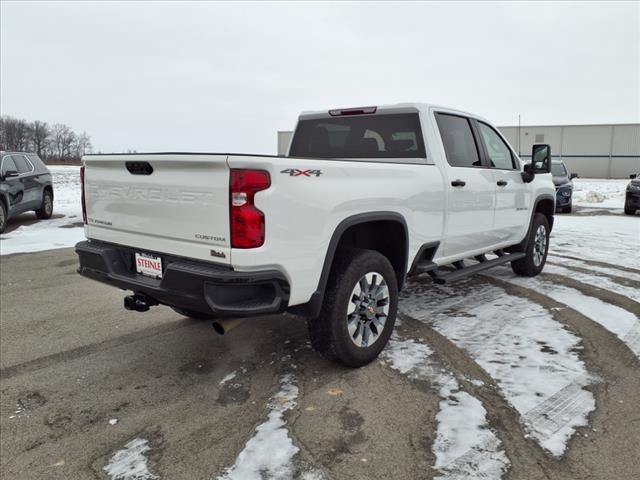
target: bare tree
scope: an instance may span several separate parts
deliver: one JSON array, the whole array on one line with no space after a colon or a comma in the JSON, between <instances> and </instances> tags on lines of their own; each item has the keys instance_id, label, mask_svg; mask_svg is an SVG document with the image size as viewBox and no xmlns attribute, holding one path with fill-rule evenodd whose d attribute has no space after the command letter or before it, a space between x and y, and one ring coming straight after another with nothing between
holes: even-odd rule
<instances>
[{"instance_id":1,"label":"bare tree","mask_svg":"<svg viewBox=\"0 0 640 480\"><path fill-rule=\"evenodd\" d=\"M62 124L56 124L49 126L46 122L38 121L29 122L9 116L1 116L0 121L0 150L36 152L44 161L60 161L64 162L77 161L86 153L91 153L93 149L90 136L85 132L77 135L69 126Z\"/></svg>"},{"instance_id":2,"label":"bare tree","mask_svg":"<svg viewBox=\"0 0 640 480\"><path fill-rule=\"evenodd\" d=\"M20 151L28 148L29 140L29 130L27 122L24 120L7 116L2 118L2 121L0 135L0 143L3 150L13 150Z\"/></svg>"},{"instance_id":3,"label":"bare tree","mask_svg":"<svg viewBox=\"0 0 640 480\"><path fill-rule=\"evenodd\" d=\"M87 153L91 153L92 147L90 136L85 132L81 134L76 136L75 140L71 148L72 150L72 155L75 160L79 160Z\"/></svg>"},{"instance_id":4,"label":"bare tree","mask_svg":"<svg viewBox=\"0 0 640 480\"><path fill-rule=\"evenodd\" d=\"M76 138L76 136L69 126L62 124L54 124L52 128L52 136L51 140L53 149L54 158L58 160L64 160L71 157L71 148Z\"/></svg>"},{"instance_id":5,"label":"bare tree","mask_svg":"<svg viewBox=\"0 0 640 480\"><path fill-rule=\"evenodd\" d=\"M43 157L45 152L45 149L49 140L51 132L47 122L35 121L30 124L30 132L32 148L38 156Z\"/></svg>"}]
</instances>

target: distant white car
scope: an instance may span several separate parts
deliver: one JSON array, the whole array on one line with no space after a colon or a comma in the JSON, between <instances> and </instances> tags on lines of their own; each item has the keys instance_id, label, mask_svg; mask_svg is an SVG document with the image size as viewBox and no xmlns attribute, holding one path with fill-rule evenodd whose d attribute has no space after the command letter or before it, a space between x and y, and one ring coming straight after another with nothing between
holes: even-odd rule
<instances>
[{"instance_id":1,"label":"distant white car","mask_svg":"<svg viewBox=\"0 0 640 480\"><path fill-rule=\"evenodd\" d=\"M552 156L548 145L534 145L532 163L524 166L499 131L482 117L448 108L422 104L397 105L305 112L299 118L287 157L229 154L179 153L88 155L83 158L83 208L87 241L76 245L82 275L135 293L125 299L125 308L142 311L161 303L191 317L242 317L288 311L308 317L313 347L349 366L362 366L375 358L387 343L395 321L399 291L408 276L427 272L440 284L510 261L517 275L536 276L544 267L555 208L555 191L550 172ZM219 319L219 328L229 325Z\"/></svg>"}]
</instances>

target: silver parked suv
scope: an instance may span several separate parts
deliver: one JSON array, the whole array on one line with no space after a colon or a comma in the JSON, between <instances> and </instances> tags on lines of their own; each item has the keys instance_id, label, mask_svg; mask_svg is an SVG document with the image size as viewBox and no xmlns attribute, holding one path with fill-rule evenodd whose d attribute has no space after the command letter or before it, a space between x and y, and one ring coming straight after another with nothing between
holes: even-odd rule
<instances>
[{"instance_id":1,"label":"silver parked suv","mask_svg":"<svg viewBox=\"0 0 640 480\"><path fill-rule=\"evenodd\" d=\"M0 154L1 159L0 170L0 233L4 232L8 219L27 211L34 210L38 218L47 219L51 217L53 212L53 188L51 172L36 154L20 152L2 152Z\"/></svg>"}]
</instances>

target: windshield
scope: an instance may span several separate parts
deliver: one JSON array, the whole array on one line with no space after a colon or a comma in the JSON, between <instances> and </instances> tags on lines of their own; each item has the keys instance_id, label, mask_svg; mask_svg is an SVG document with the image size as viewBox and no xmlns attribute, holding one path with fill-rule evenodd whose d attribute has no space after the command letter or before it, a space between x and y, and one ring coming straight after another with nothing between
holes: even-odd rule
<instances>
[{"instance_id":1,"label":"windshield","mask_svg":"<svg viewBox=\"0 0 640 480\"><path fill-rule=\"evenodd\" d=\"M407 113L405 114L384 114L360 116L344 116L305 120L300 120L293 137L289 156L324 158L426 158L419 117L417 113Z\"/></svg>"},{"instance_id":2,"label":"windshield","mask_svg":"<svg viewBox=\"0 0 640 480\"><path fill-rule=\"evenodd\" d=\"M552 176L567 176L567 172L564 165L561 163L552 163L551 170Z\"/></svg>"}]
</instances>

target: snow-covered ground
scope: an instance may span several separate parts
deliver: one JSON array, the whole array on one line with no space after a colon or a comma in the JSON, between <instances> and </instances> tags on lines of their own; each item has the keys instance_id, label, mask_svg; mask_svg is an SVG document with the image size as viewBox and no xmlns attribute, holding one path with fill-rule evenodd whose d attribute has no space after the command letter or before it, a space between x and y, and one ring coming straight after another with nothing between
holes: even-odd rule
<instances>
[{"instance_id":1,"label":"snow-covered ground","mask_svg":"<svg viewBox=\"0 0 640 480\"><path fill-rule=\"evenodd\" d=\"M612 209L623 209L625 196L625 190L629 180L627 179L578 179L573 180L574 189L573 198L573 204L578 206L585 207Z\"/></svg>"},{"instance_id":2,"label":"snow-covered ground","mask_svg":"<svg viewBox=\"0 0 640 480\"><path fill-rule=\"evenodd\" d=\"M52 173L54 185L54 201L53 218L48 220L41 220L21 226L0 236L0 255L6 255L15 253L32 252L53 249L71 247L84 238L83 228L79 226L82 222L81 197L81 191L78 166L48 166ZM35 220L35 214L30 213L21 215L20 218L25 218L30 214ZM17 220L10 220L9 228Z\"/></svg>"}]
</instances>

